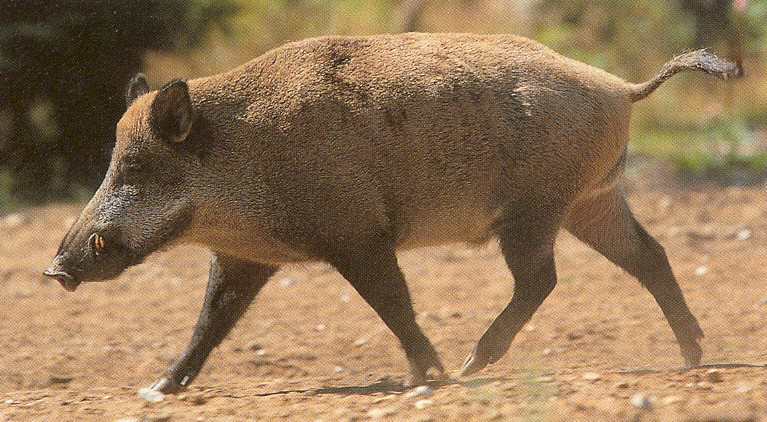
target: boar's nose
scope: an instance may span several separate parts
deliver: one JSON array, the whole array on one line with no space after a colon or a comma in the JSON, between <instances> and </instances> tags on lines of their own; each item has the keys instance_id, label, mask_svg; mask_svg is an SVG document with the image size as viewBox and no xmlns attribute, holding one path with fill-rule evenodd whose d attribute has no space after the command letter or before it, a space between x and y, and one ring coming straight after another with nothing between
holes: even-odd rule
<instances>
[{"instance_id":1,"label":"boar's nose","mask_svg":"<svg viewBox=\"0 0 767 422\"><path fill-rule=\"evenodd\" d=\"M80 283L80 282L71 275L65 271L60 268L60 264L58 264L59 259L57 259L52 266L44 271L43 274L50 277L57 279L64 289L70 292L74 292Z\"/></svg>"}]
</instances>

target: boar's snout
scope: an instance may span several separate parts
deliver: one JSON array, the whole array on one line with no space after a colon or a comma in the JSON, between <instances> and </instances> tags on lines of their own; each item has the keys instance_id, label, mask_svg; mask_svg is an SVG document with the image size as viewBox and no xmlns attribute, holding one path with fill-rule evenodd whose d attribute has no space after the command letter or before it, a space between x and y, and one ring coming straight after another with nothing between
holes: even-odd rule
<instances>
[{"instance_id":1,"label":"boar's snout","mask_svg":"<svg viewBox=\"0 0 767 422\"><path fill-rule=\"evenodd\" d=\"M59 282L65 290L73 292L81 282L72 274L76 274L68 263L67 255L59 253L54 260L52 265L42 273L45 275L54 278L59 281Z\"/></svg>"},{"instance_id":2,"label":"boar's snout","mask_svg":"<svg viewBox=\"0 0 767 422\"><path fill-rule=\"evenodd\" d=\"M121 247L114 233L110 234L103 231L96 231L89 234L74 230L74 234L65 238L50 268L44 271L44 275L57 279L67 291L74 291L83 281L102 281L116 277L126 266L125 248Z\"/></svg>"},{"instance_id":3,"label":"boar's snout","mask_svg":"<svg viewBox=\"0 0 767 422\"><path fill-rule=\"evenodd\" d=\"M63 271L57 263L59 257L54 262L54 264L43 272L44 275L57 279L64 289L70 292L75 291L80 282L67 272Z\"/></svg>"}]
</instances>

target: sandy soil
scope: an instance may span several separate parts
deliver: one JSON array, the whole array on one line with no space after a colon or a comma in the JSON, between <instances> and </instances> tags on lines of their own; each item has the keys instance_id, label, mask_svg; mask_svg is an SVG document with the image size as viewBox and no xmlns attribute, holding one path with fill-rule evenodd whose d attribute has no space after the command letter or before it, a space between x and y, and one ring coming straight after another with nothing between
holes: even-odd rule
<instances>
[{"instance_id":1,"label":"sandy soil","mask_svg":"<svg viewBox=\"0 0 767 422\"><path fill-rule=\"evenodd\" d=\"M684 370L672 333L651 296L635 280L564 232L557 244L559 285L512 345L505 358L473 377L431 384L432 390L415 393L404 385L408 366L395 338L368 306L333 269L325 265L296 266L282 270L262 292L246 316L211 357L196 382L184 394L167 396L160 403L147 403L136 392L154 382L186 344L199 311L207 277L208 252L188 246L159 254L110 283L84 285L73 295L40 275L54 254L59 241L80 210L75 205L28 209L0 221L0 422L36 420L244 420L267 419L308 420L570 420L767 420L767 230L767 189L763 186L748 188L670 188L659 182L629 184L630 200L637 216L665 247L690 306L705 332L703 368ZM513 282L494 243L478 250L455 246L404 252L400 260L410 284L419 321L453 375L485 329L510 299Z\"/></svg>"}]
</instances>

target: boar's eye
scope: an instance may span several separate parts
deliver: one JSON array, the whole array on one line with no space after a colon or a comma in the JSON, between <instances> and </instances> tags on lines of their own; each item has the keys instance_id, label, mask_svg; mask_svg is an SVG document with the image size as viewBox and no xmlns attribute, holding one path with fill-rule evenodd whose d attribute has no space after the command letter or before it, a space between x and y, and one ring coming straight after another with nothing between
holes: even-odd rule
<instances>
[{"instance_id":1,"label":"boar's eye","mask_svg":"<svg viewBox=\"0 0 767 422\"><path fill-rule=\"evenodd\" d=\"M125 159L120 167L118 172L121 184L132 185L140 184L145 180L147 171L145 162L134 157L130 157Z\"/></svg>"}]
</instances>

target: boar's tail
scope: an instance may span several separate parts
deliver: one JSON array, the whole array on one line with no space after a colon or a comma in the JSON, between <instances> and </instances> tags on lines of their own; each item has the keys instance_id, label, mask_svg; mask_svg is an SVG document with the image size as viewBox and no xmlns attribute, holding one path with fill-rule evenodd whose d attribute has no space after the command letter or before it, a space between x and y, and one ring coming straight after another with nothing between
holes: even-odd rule
<instances>
[{"instance_id":1,"label":"boar's tail","mask_svg":"<svg viewBox=\"0 0 767 422\"><path fill-rule=\"evenodd\" d=\"M646 82L637 84L631 84L629 93L631 102L635 102L644 98L650 94L659 86L668 79L679 72L697 70L724 79L743 76L743 72L740 60L733 62L726 61L703 49L686 52L677 56L665 64L659 74L654 78Z\"/></svg>"}]
</instances>

